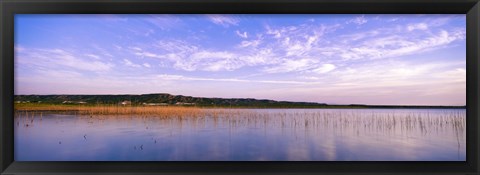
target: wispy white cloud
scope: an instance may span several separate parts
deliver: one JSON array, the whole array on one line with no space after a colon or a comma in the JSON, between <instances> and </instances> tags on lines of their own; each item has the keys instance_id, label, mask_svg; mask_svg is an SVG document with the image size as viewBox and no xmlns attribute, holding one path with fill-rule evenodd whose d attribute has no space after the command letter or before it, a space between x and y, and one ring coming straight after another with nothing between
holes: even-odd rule
<instances>
[{"instance_id":1,"label":"wispy white cloud","mask_svg":"<svg viewBox=\"0 0 480 175\"><path fill-rule=\"evenodd\" d=\"M459 78L449 77L453 79L442 79L442 81L438 81L441 76L434 74L429 74L432 72L436 72L439 74L444 74L442 72L447 72L452 69L457 70L463 70L458 68L466 63L461 61L457 62L446 62L440 63L436 62L419 64L414 62L394 61L396 62L386 61L379 61L377 62L365 63L364 65L355 67L350 67L340 71L331 72L332 74L338 81L338 83L354 83L361 86L354 86L351 88L383 87L400 86L418 84L430 84L433 82L439 83L454 82Z\"/></svg>"},{"instance_id":2,"label":"wispy white cloud","mask_svg":"<svg viewBox=\"0 0 480 175\"><path fill-rule=\"evenodd\" d=\"M294 81L274 80L250 80L246 79L226 78L206 78L194 77L190 77L179 75L161 74L163 75L157 75L156 78L167 80L191 81L210 81L227 82L231 82L252 83L257 83L278 84L304 84L302 85L311 84L315 84L315 82L310 82Z\"/></svg>"},{"instance_id":3,"label":"wispy white cloud","mask_svg":"<svg viewBox=\"0 0 480 175\"><path fill-rule=\"evenodd\" d=\"M198 70L196 69L207 71L216 71L225 70L230 71L242 66L241 62L240 62L235 54L228 52L221 52L203 51L199 51L201 52L196 52L189 55L188 60L184 60L183 62L176 62L174 66L177 68L182 69L189 71Z\"/></svg>"},{"instance_id":4,"label":"wispy white cloud","mask_svg":"<svg viewBox=\"0 0 480 175\"><path fill-rule=\"evenodd\" d=\"M92 54L86 54L84 55L95 59L100 59L100 56Z\"/></svg>"},{"instance_id":5,"label":"wispy white cloud","mask_svg":"<svg viewBox=\"0 0 480 175\"><path fill-rule=\"evenodd\" d=\"M440 49L455 41L465 40L465 30L459 30L447 31L443 30L426 37L413 37L394 35L379 37L374 38L362 41L362 43L358 45L342 46L337 46L345 48L341 50L336 50L338 54L344 59L348 60L363 59L377 59L384 58L397 57L409 55L422 53L428 51Z\"/></svg>"},{"instance_id":6,"label":"wispy white cloud","mask_svg":"<svg viewBox=\"0 0 480 175\"><path fill-rule=\"evenodd\" d=\"M331 61L340 58L344 61L353 60L390 58L421 53L442 48L452 42L464 39L465 32L460 29L453 31L442 31L435 33L430 33L424 37L402 35L398 32L392 33L392 28L380 28L369 31L343 35L333 38L321 38L326 34L334 32L341 27L336 24L330 26L310 24L304 24L296 26L272 27L267 25L263 34L258 34L256 39L241 41L237 46L239 50L213 50L181 40L166 40L158 41L155 45L156 52L148 52L138 47L130 48L136 51L135 56L156 58L170 62L174 68L187 71L232 71L247 66L264 66L262 69L264 73L303 72L314 66L320 67L315 71L309 70L316 73L328 72L336 68L328 64L316 64L325 61ZM405 28L404 32L411 30L428 30L427 24L417 23ZM248 37L248 33L235 30L236 34L242 37ZM304 66L305 58L311 58L311 62ZM260 51L269 50L269 54L259 54ZM362 16L355 20L360 20L366 17ZM250 48L253 50L242 50L242 48Z\"/></svg>"},{"instance_id":7,"label":"wispy white cloud","mask_svg":"<svg viewBox=\"0 0 480 175\"><path fill-rule=\"evenodd\" d=\"M96 44L93 44L92 46L96 52L98 52L99 55L102 55L106 57L113 57L113 55L108 51L104 48L103 48Z\"/></svg>"},{"instance_id":8,"label":"wispy white cloud","mask_svg":"<svg viewBox=\"0 0 480 175\"><path fill-rule=\"evenodd\" d=\"M358 25L362 25L368 22L368 21L363 14L362 16L356 17L353 19L349 20L346 22L347 24L354 23Z\"/></svg>"},{"instance_id":9,"label":"wispy white cloud","mask_svg":"<svg viewBox=\"0 0 480 175\"><path fill-rule=\"evenodd\" d=\"M399 20L401 18L392 18L387 20L389 22L394 22Z\"/></svg>"},{"instance_id":10,"label":"wispy white cloud","mask_svg":"<svg viewBox=\"0 0 480 175\"><path fill-rule=\"evenodd\" d=\"M309 80L319 80L320 78L313 76L302 76L298 78Z\"/></svg>"},{"instance_id":11,"label":"wispy white cloud","mask_svg":"<svg viewBox=\"0 0 480 175\"><path fill-rule=\"evenodd\" d=\"M28 65L33 65L38 68L59 69L65 68L88 71L97 72L109 71L114 67L114 63L103 62L96 60L89 60L84 58L91 57L85 55L61 49L36 49L24 48L23 50L17 53L16 58L17 63Z\"/></svg>"},{"instance_id":12,"label":"wispy white cloud","mask_svg":"<svg viewBox=\"0 0 480 175\"><path fill-rule=\"evenodd\" d=\"M143 51L139 52L135 52L134 54L143 58L145 57L156 58L163 58L163 56L161 55L156 54L151 52Z\"/></svg>"},{"instance_id":13,"label":"wispy white cloud","mask_svg":"<svg viewBox=\"0 0 480 175\"><path fill-rule=\"evenodd\" d=\"M237 36L241 37L242 38L248 38L248 36L247 32L243 32L243 33L237 30L235 32Z\"/></svg>"},{"instance_id":14,"label":"wispy white cloud","mask_svg":"<svg viewBox=\"0 0 480 175\"><path fill-rule=\"evenodd\" d=\"M453 69L447 70L443 72L433 75L435 77L440 79L444 79L448 81L453 82L459 83L459 85L461 85L466 82L466 69L464 68L455 68Z\"/></svg>"},{"instance_id":15,"label":"wispy white cloud","mask_svg":"<svg viewBox=\"0 0 480 175\"><path fill-rule=\"evenodd\" d=\"M273 49L267 48L263 48L261 49L255 49L253 53L239 56L239 60L243 61L245 64L246 65L250 66L267 65L277 64L281 61L273 51Z\"/></svg>"},{"instance_id":16,"label":"wispy white cloud","mask_svg":"<svg viewBox=\"0 0 480 175\"><path fill-rule=\"evenodd\" d=\"M322 38L325 34L333 32L340 27L336 24L327 26L328 25L308 24L303 24L296 26L290 26L274 27L267 25L265 28L265 41L270 43L263 46L273 49L273 52L277 54L277 57L289 57L289 59L296 60L312 57L313 58L320 59L319 55L314 50L322 47L323 42L328 41Z\"/></svg>"},{"instance_id":17,"label":"wispy white cloud","mask_svg":"<svg viewBox=\"0 0 480 175\"><path fill-rule=\"evenodd\" d=\"M160 40L155 43L154 44L155 49L161 50L166 52L167 53L171 53L182 54L191 53L199 50L199 47L193 44L186 41L177 39L178 40Z\"/></svg>"},{"instance_id":18,"label":"wispy white cloud","mask_svg":"<svg viewBox=\"0 0 480 175\"><path fill-rule=\"evenodd\" d=\"M313 65L319 61L312 59L306 59L294 60L284 59L283 62L278 65L274 66L267 67L262 71L269 73L280 73L296 71L304 71L313 67L315 66Z\"/></svg>"},{"instance_id":19,"label":"wispy white cloud","mask_svg":"<svg viewBox=\"0 0 480 175\"><path fill-rule=\"evenodd\" d=\"M332 71L336 68L336 66L332 64L323 64L317 68L313 69L312 72L319 73L321 74L326 73Z\"/></svg>"},{"instance_id":20,"label":"wispy white cloud","mask_svg":"<svg viewBox=\"0 0 480 175\"><path fill-rule=\"evenodd\" d=\"M224 15L212 14L211 15L207 15L211 22L216 23L214 24L220 25L224 27L228 27L232 25L235 26L239 24L240 20L234 17L228 15Z\"/></svg>"},{"instance_id":21,"label":"wispy white cloud","mask_svg":"<svg viewBox=\"0 0 480 175\"><path fill-rule=\"evenodd\" d=\"M142 65L147 68L151 68L151 65L148 63L143 63Z\"/></svg>"},{"instance_id":22,"label":"wispy white cloud","mask_svg":"<svg viewBox=\"0 0 480 175\"><path fill-rule=\"evenodd\" d=\"M113 46L118 50L124 49L123 48L123 47L115 44Z\"/></svg>"},{"instance_id":23,"label":"wispy white cloud","mask_svg":"<svg viewBox=\"0 0 480 175\"><path fill-rule=\"evenodd\" d=\"M157 29L164 30L168 30L166 31L173 29L177 27L181 27L183 26L181 20L178 16L169 14L157 14L153 15L148 15L148 18L141 18L144 19L150 24L153 25ZM155 33L155 30L151 29L148 29L144 34L144 36L148 36Z\"/></svg>"},{"instance_id":24,"label":"wispy white cloud","mask_svg":"<svg viewBox=\"0 0 480 175\"><path fill-rule=\"evenodd\" d=\"M144 36L149 36L155 33L155 30L151 29L148 29L144 34Z\"/></svg>"},{"instance_id":25,"label":"wispy white cloud","mask_svg":"<svg viewBox=\"0 0 480 175\"><path fill-rule=\"evenodd\" d=\"M153 53L149 54L140 54L136 53L136 55L148 56L153 58L157 58L161 60L167 60L171 63L173 68L180 70L191 71L195 71L199 70L206 71L232 71L245 66L251 66L267 64L271 64L273 54L271 49L256 49L249 51L242 50L222 51L209 50L196 45L191 44L184 41L161 41L156 44L155 48L163 50L162 54L157 54ZM261 39L256 39L256 40L241 42L245 45L241 45L238 47L258 47L261 43Z\"/></svg>"},{"instance_id":26,"label":"wispy white cloud","mask_svg":"<svg viewBox=\"0 0 480 175\"><path fill-rule=\"evenodd\" d=\"M124 65L128 66L129 67L140 68L141 66L142 65L136 64L127 59L123 59Z\"/></svg>"},{"instance_id":27,"label":"wispy white cloud","mask_svg":"<svg viewBox=\"0 0 480 175\"><path fill-rule=\"evenodd\" d=\"M357 32L349 34L344 34L340 36L339 36L341 40L339 41L342 43L351 43L360 40L377 36L385 32L381 29L373 29L375 30L371 30L364 32L365 31L359 32Z\"/></svg>"},{"instance_id":28,"label":"wispy white cloud","mask_svg":"<svg viewBox=\"0 0 480 175\"><path fill-rule=\"evenodd\" d=\"M428 29L428 25L425 23L419 23L415 24L411 24L407 25L407 29L408 31L419 30L426 30Z\"/></svg>"},{"instance_id":29,"label":"wispy white cloud","mask_svg":"<svg viewBox=\"0 0 480 175\"><path fill-rule=\"evenodd\" d=\"M128 48L136 51L142 51L142 48L138 47L130 47Z\"/></svg>"},{"instance_id":30,"label":"wispy white cloud","mask_svg":"<svg viewBox=\"0 0 480 175\"><path fill-rule=\"evenodd\" d=\"M261 44L261 40L252 40L248 41L242 41L239 46L240 47L256 47L260 45Z\"/></svg>"}]
</instances>

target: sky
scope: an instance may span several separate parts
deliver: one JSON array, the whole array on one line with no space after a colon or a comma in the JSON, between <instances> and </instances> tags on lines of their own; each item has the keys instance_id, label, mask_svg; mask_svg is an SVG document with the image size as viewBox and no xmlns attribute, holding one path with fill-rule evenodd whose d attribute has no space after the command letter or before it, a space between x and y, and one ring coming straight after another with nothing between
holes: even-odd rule
<instances>
[{"instance_id":1,"label":"sky","mask_svg":"<svg viewBox=\"0 0 480 175\"><path fill-rule=\"evenodd\" d=\"M170 15L56 15L23 14L15 16L15 94L135 94L166 93L200 97L249 98L326 103L333 104L410 105L466 105L466 15L383 15L379 14L359 15L330 15L326 14L310 15L249 14L239 15L186 15L182 14Z\"/></svg>"}]
</instances>

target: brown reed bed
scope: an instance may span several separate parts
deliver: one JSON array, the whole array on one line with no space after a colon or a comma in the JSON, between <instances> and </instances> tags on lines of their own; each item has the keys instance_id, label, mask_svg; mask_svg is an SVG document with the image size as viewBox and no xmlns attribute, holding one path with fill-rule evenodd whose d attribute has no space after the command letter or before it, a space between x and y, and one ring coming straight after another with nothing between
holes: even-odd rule
<instances>
[{"instance_id":1,"label":"brown reed bed","mask_svg":"<svg viewBox=\"0 0 480 175\"><path fill-rule=\"evenodd\" d=\"M14 107L16 111L29 111L44 112L48 111L61 112L74 112L81 115L138 115L142 116L151 115L160 115L177 116L196 115L202 112L204 108L194 107L172 106L132 106L110 105L98 105L94 106L68 105L19 105Z\"/></svg>"},{"instance_id":2,"label":"brown reed bed","mask_svg":"<svg viewBox=\"0 0 480 175\"><path fill-rule=\"evenodd\" d=\"M261 121L262 124L267 125L278 124L284 127L298 127L302 126L306 128L322 125L324 127L331 126L335 127L356 128L361 127L365 128L395 130L395 128L403 130L419 129L424 132L436 130L437 128L450 127L461 131L465 130L466 124L465 113L451 112L447 112L438 114L422 113L380 113L374 112L370 113L364 112L342 112L338 111L334 112L321 111L315 112L297 112L289 113L281 110L273 112L240 109L218 108L185 107L183 106L132 106L110 105L97 105L93 106L81 105L19 105L14 107L20 115L26 116L28 121L35 116L40 116L41 121L42 113L47 111L64 112L72 112L75 114L98 118L113 116L140 117L149 118L153 117L180 118L194 118L213 117L213 120L220 120L233 121L237 124L255 122Z\"/></svg>"}]
</instances>

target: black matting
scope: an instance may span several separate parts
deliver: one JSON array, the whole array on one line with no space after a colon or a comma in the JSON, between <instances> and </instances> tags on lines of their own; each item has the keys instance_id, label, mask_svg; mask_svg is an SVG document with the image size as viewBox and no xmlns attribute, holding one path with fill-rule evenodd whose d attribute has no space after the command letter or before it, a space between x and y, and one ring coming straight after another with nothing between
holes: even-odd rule
<instances>
[{"instance_id":1,"label":"black matting","mask_svg":"<svg viewBox=\"0 0 480 175\"><path fill-rule=\"evenodd\" d=\"M479 77L480 7L478 0L309 0L165 0L161 1L135 0L106 0L100 1L86 0L0 0L1 26L0 70L1 74L0 101L0 170L1 174L121 174L196 174L200 175L207 174L269 174L360 174L424 174L428 175L455 174L479 174L479 156L478 152L480 136L478 130L480 123L478 118L480 106L479 91ZM169 14L205 13L214 14L247 14L251 13L260 14L370 14L374 13L381 14L467 14L467 141L467 162L367 162L243 162L14 162L13 157L13 98L14 76L13 72L14 40L14 14L68 14L76 14Z\"/></svg>"}]
</instances>

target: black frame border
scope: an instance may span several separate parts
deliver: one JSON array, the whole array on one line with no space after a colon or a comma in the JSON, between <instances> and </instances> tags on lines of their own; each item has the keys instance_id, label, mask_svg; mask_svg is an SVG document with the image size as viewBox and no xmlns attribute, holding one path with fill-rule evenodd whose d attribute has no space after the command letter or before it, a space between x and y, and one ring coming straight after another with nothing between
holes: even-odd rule
<instances>
[{"instance_id":1,"label":"black frame border","mask_svg":"<svg viewBox=\"0 0 480 175\"><path fill-rule=\"evenodd\" d=\"M480 136L478 128L480 124L479 116L480 102L480 90L479 86L480 74L479 50L480 46L480 5L479 0L343 0L157 0L106 0L100 1L86 0L4 0L0 2L1 19L0 23L1 53L0 68L1 75L0 100L0 174L199 174L346 174L473 174L479 174L480 161L478 152ZM13 125L14 55L14 14L122 14L124 13L139 14L193 14L197 13L220 14L236 13L241 14L313 14L317 13L332 14L466 14L467 22L467 138L467 162L436 162L432 161L422 162L407 162L403 161L393 162L366 161L358 162L15 162L13 156Z\"/></svg>"}]
</instances>

